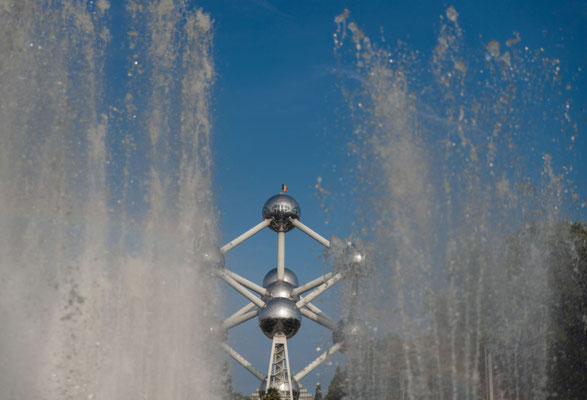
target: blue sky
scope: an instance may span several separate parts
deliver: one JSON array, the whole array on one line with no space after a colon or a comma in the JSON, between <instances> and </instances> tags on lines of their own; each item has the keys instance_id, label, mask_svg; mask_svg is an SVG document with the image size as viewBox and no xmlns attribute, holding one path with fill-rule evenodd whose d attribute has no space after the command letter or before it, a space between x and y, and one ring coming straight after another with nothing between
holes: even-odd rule
<instances>
[{"instance_id":1,"label":"blue sky","mask_svg":"<svg viewBox=\"0 0 587 400\"><path fill-rule=\"evenodd\" d=\"M344 58L336 59L333 49L334 18L348 7L351 17L380 48L393 48L399 39L426 61L431 58L441 25L440 17L450 4L457 10L466 45L480 53L492 38L503 43L519 31L523 45L535 49L543 48L546 54L561 61L562 74L571 81L572 115L578 126L579 134L573 151L555 153L553 162L558 168L565 162L574 165L573 180L584 199L587 178L586 141L582 134L585 118L585 78L580 69L586 62L587 8L581 1L458 1L447 3L431 1L294 1L247 0L243 1L201 0L194 4L210 14L214 22L214 62L217 75L212 100L214 171L214 193L220 215L221 242L226 242L259 222L262 203L285 183L301 205L302 221L327 237L333 234L344 236L351 230L353 202L341 192L352 178L352 161L347 149L353 126L342 90L357 79L355 67ZM227 258L228 267L259 283L266 270L274 265L276 237L270 232L263 232L230 253ZM286 265L295 270L302 282L323 272L320 246L295 230L286 237ZM232 335L231 343L263 372L267 367L270 343L258 330L254 321ZM317 355L316 348L328 346L329 335L321 328L310 328L307 320L301 331L292 341L291 358L294 372ZM555 134L536 138L539 150L520 144L520 156L529 163L539 160ZM314 186L319 175L323 178L323 185L338 194L327 219ZM235 366L233 370L235 389L249 394L257 385L256 380ZM316 381L329 382L333 370L331 366L308 376L302 383L312 391ZM227 313L243 304L243 300L227 291ZM332 295L321 305L334 315L339 311L331 305L337 302L336 295ZM530 123L539 126L540 117ZM550 112L546 101L544 112Z\"/></svg>"}]
</instances>

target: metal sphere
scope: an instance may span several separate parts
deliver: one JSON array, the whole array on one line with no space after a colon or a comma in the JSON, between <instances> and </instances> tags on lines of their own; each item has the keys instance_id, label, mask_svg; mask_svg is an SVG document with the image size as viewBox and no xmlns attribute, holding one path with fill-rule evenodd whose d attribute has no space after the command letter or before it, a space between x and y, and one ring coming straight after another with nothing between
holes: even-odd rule
<instances>
[{"instance_id":1,"label":"metal sphere","mask_svg":"<svg viewBox=\"0 0 587 400\"><path fill-rule=\"evenodd\" d=\"M356 246L351 243L349 243L349 247L347 249L345 253L349 264L362 264L365 262L366 258L365 254L364 254L357 249Z\"/></svg>"},{"instance_id":2,"label":"metal sphere","mask_svg":"<svg viewBox=\"0 0 587 400\"><path fill-rule=\"evenodd\" d=\"M260 312L258 318L258 322L261 329L267 337L272 338L279 333L283 333L288 339L294 336L300 328L302 318L301 313L293 301L283 298L275 298L268 301L265 306Z\"/></svg>"},{"instance_id":3,"label":"metal sphere","mask_svg":"<svg viewBox=\"0 0 587 400\"><path fill-rule=\"evenodd\" d=\"M262 297L262 300L266 302L273 298L284 298L292 300L296 302L299 300L299 296L295 296L291 293L295 287L291 283L284 281L279 281L279 280L272 283L266 287L267 291L266 295Z\"/></svg>"},{"instance_id":4,"label":"metal sphere","mask_svg":"<svg viewBox=\"0 0 587 400\"><path fill-rule=\"evenodd\" d=\"M207 244L200 252L200 258L204 268L224 268L225 264L224 254L219 250L218 246L211 244Z\"/></svg>"},{"instance_id":5,"label":"metal sphere","mask_svg":"<svg viewBox=\"0 0 587 400\"><path fill-rule=\"evenodd\" d=\"M367 256L368 250L368 246L359 240L354 242L346 241L344 242L338 239L334 239L330 242L332 243L330 253L334 258L334 267L338 272L342 272L347 278L365 278L372 274L374 267L373 263L369 261Z\"/></svg>"},{"instance_id":6,"label":"metal sphere","mask_svg":"<svg viewBox=\"0 0 587 400\"><path fill-rule=\"evenodd\" d=\"M276 232L287 232L293 229L294 227L289 218L299 219L301 214L299 205L296 200L289 196L284 194L278 194L268 199L265 203L262 210L262 215L264 219L272 219L269 228Z\"/></svg>"},{"instance_id":7,"label":"metal sphere","mask_svg":"<svg viewBox=\"0 0 587 400\"><path fill-rule=\"evenodd\" d=\"M292 392L294 400L299 400L300 390L299 384L292 376L291 380L292 386ZM265 378L259 387L259 394L261 400L265 400L265 393L267 389L267 379ZM289 382L285 382L281 384L276 389L280 391L289 392Z\"/></svg>"},{"instance_id":8,"label":"metal sphere","mask_svg":"<svg viewBox=\"0 0 587 400\"><path fill-rule=\"evenodd\" d=\"M342 343L341 352L344 352L349 349L361 349L364 342L368 334L366 325L360 320L353 318L339 320L337 329L333 331L332 338L334 343Z\"/></svg>"},{"instance_id":9,"label":"metal sphere","mask_svg":"<svg viewBox=\"0 0 587 400\"><path fill-rule=\"evenodd\" d=\"M228 330L222 327L222 324L219 322L215 322L211 324L208 330L210 337L219 342L224 342L225 344L228 340Z\"/></svg>"},{"instance_id":10,"label":"metal sphere","mask_svg":"<svg viewBox=\"0 0 587 400\"><path fill-rule=\"evenodd\" d=\"M299 283L297 277L294 272L287 268L285 268L284 275L284 281L289 283L295 287L299 287ZM277 281L277 267L269 271L266 275L263 280L263 287L266 288L273 283Z\"/></svg>"},{"instance_id":11,"label":"metal sphere","mask_svg":"<svg viewBox=\"0 0 587 400\"><path fill-rule=\"evenodd\" d=\"M351 242L347 242L342 255L342 263L346 269L353 270L359 270L363 268L366 262L366 257L364 253L360 250L356 244Z\"/></svg>"}]
</instances>

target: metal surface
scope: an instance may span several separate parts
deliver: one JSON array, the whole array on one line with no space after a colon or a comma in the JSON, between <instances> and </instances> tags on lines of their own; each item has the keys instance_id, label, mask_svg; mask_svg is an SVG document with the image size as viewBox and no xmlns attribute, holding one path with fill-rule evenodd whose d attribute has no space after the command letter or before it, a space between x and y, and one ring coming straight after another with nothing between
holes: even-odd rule
<instances>
[{"instance_id":1,"label":"metal surface","mask_svg":"<svg viewBox=\"0 0 587 400\"><path fill-rule=\"evenodd\" d=\"M342 344L341 352L345 352L348 348L357 349L361 349L367 337L367 328L362 321L352 316L349 317L339 321L337 329L333 331L332 336L333 342Z\"/></svg>"},{"instance_id":2,"label":"metal surface","mask_svg":"<svg viewBox=\"0 0 587 400\"><path fill-rule=\"evenodd\" d=\"M303 307L300 311L302 315L311 320L331 330L336 330L337 326L336 322L332 321L329 319L323 316L308 309L304 308Z\"/></svg>"},{"instance_id":3,"label":"metal surface","mask_svg":"<svg viewBox=\"0 0 587 400\"><path fill-rule=\"evenodd\" d=\"M220 250L223 254L227 252L251 237L266 227L270 225L271 221L269 219L265 219L265 220L249 230L230 242L223 246Z\"/></svg>"},{"instance_id":4,"label":"metal surface","mask_svg":"<svg viewBox=\"0 0 587 400\"><path fill-rule=\"evenodd\" d=\"M262 287L267 288L271 284L278 280L277 275L277 267L267 272L263 280ZM284 281L289 283L296 287L299 285L298 279L295 273L288 268L284 268Z\"/></svg>"},{"instance_id":5,"label":"metal surface","mask_svg":"<svg viewBox=\"0 0 587 400\"><path fill-rule=\"evenodd\" d=\"M305 306L306 307L311 311L332 322L332 324L336 324L336 321L329 316L312 303L308 302Z\"/></svg>"},{"instance_id":6,"label":"metal surface","mask_svg":"<svg viewBox=\"0 0 587 400\"><path fill-rule=\"evenodd\" d=\"M285 232L277 232L278 239L277 250L277 280L284 280L285 268Z\"/></svg>"},{"instance_id":7,"label":"metal surface","mask_svg":"<svg viewBox=\"0 0 587 400\"><path fill-rule=\"evenodd\" d=\"M308 294L306 297L300 300L296 303L296 307L301 308L324 292L335 284L344 277L341 273L336 273L334 276Z\"/></svg>"},{"instance_id":8,"label":"metal surface","mask_svg":"<svg viewBox=\"0 0 587 400\"><path fill-rule=\"evenodd\" d=\"M327 281L335 274L332 272L330 272L305 284L294 289L294 294L302 294L319 286Z\"/></svg>"},{"instance_id":9,"label":"metal surface","mask_svg":"<svg viewBox=\"0 0 587 400\"><path fill-rule=\"evenodd\" d=\"M293 400L298 400L300 395L300 386L298 382L292 378L292 393L291 393ZM262 383L259 388L259 395L261 400L265 399L264 395L267 388L266 378ZM276 388L282 393L286 392L286 397L287 395L289 387L289 383L285 383ZM287 400L287 397L283 398Z\"/></svg>"},{"instance_id":10,"label":"metal surface","mask_svg":"<svg viewBox=\"0 0 587 400\"><path fill-rule=\"evenodd\" d=\"M333 266L335 271L344 273L346 278L365 278L371 275L374 269L374 265L367 256L368 251L367 247L362 241L358 240L353 242L347 241L342 241L338 239L333 239L331 243L330 255L333 259Z\"/></svg>"},{"instance_id":11,"label":"metal surface","mask_svg":"<svg viewBox=\"0 0 587 400\"><path fill-rule=\"evenodd\" d=\"M290 367L286 336L280 333L274 336L272 342L272 348L267 376L267 380L263 381L259 389L262 399L264 399L266 390L271 387L276 388L279 392L281 399L288 399L293 400L299 398L299 385L291 377L290 372Z\"/></svg>"},{"instance_id":12,"label":"metal surface","mask_svg":"<svg viewBox=\"0 0 587 400\"><path fill-rule=\"evenodd\" d=\"M252 293L245 287L239 283L227 274L225 270L218 270L217 273L223 280L231 286L238 292L259 307L264 307L265 303L261 299L257 297Z\"/></svg>"},{"instance_id":13,"label":"metal surface","mask_svg":"<svg viewBox=\"0 0 587 400\"><path fill-rule=\"evenodd\" d=\"M294 302L290 300L282 298L275 298L268 301L266 305L259 314L258 320L260 328L267 337L271 338L280 333L284 334L288 338L290 338L296 334L301 325L301 313Z\"/></svg>"},{"instance_id":14,"label":"metal surface","mask_svg":"<svg viewBox=\"0 0 587 400\"><path fill-rule=\"evenodd\" d=\"M229 324L232 320L237 318L245 314L257 306L254 303L250 302L227 318L224 322L224 324Z\"/></svg>"},{"instance_id":15,"label":"metal surface","mask_svg":"<svg viewBox=\"0 0 587 400\"><path fill-rule=\"evenodd\" d=\"M266 302L273 298L284 298L292 300L296 303L299 299L299 296L294 295L293 291L295 288L291 283L279 280L272 283L268 286L266 290L266 294L261 299Z\"/></svg>"},{"instance_id":16,"label":"metal surface","mask_svg":"<svg viewBox=\"0 0 587 400\"><path fill-rule=\"evenodd\" d=\"M273 387L279 390L282 400L298 400L300 393L298 380L303 378L337 351L352 347L359 347L366 337L366 327L355 319L356 309L356 296L359 278L367 275L365 246L343 241L334 236L329 241L299 221L300 207L292 197L281 193L266 200L262 213L265 220L219 249L212 247L201 253L205 264L218 267L215 273L251 302L225 320L218 328L218 334L226 335L229 329L258 316L258 323L263 333L272 340L272 346L268 373L266 378L245 359L228 345L224 344L224 349L240 364L262 382L259 390L260 398L264 400L266 388ZM254 235L267 226L277 233L277 267L270 270L265 276L261 286L223 267L225 253ZM285 267L285 233L292 229L296 227L313 239L328 248L327 255L333 259L334 270L300 286L295 273ZM287 340L295 335L301 326L303 316L331 330L334 345L305 367L295 377L291 377L287 345ZM338 323L310 302L344 278L352 281L351 307L349 317ZM262 297L257 297L251 290ZM306 293L305 298L300 295Z\"/></svg>"},{"instance_id":17,"label":"metal surface","mask_svg":"<svg viewBox=\"0 0 587 400\"><path fill-rule=\"evenodd\" d=\"M262 296L266 295L268 291L264 288L235 273L227 269L222 270L239 283L246 287L247 288L254 291Z\"/></svg>"},{"instance_id":18,"label":"metal surface","mask_svg":"<svg viewBox=\"0 0 587 400\"><path fill-rule=\"evenodd\" d=\"M229 329L239 325L255 317L259 314L259 310L258 308L254 310L247 313L245 313L229 320L224 321L222 325L223 330L224 329Z\"/></svg>"},{"instance_id":19,"label":"metal surface","mask_svg":"<svg viewBox=\"0 0 587 400\"><path fill-rule=\"evenodd\" d=\"M222 343L222 346L227 353L236 361L240 364L248 371L252 374L258 379L263 382L265 378L261 372L257 369L241 355L235 350L226 343Z\"/></svg>"},{"instance_id":20,"label":"metal surface","mask_svg":"<svg viewBox=\"0 0 587 400\"><path fill-rule=\"evenodd\" d=\"M294 376L294 380L299 382L302 379L313 370L321 364L340 349L341 345L342 344L338 343L333 345L333 346L323 353Z\"/></svg>"},{"instance_id":21,"label":"metal surface","mask_svg":"<svg viewBox=\"0 0 587 400\"><path fill-rule=\"evenodd\" d=\"M289 196L284 194L278 194L268 199L265 203L262 210L262 215L264 219L270 219L271 221L269 228L277 232L287 232L293 229L294 227L289 218L295 219L299 219L300 215L301 215L300 208L296 200Z\"/></svg>"},{"instance_id":22,"label":"metal surface","mask_svg":"<svg viewBox=\"0 0 587 400\"><path fill-rule=\"evenodd\" d=\"M215 245L208 245L201 253L202 261L207 268L223 268L225 264L224 253Z\"/></svg>"},{"instance_id":23,"label":"metal surface","mask_svg":"<svg viewBox=\"0 0 587 400\"><path fill-rule=\"evenodd\" d=\"M296 219L291 219L291 223L296 227L318 242L324 246L328 248L330 247L330 241L320 235Z\"/></svg>"}]
</instances>

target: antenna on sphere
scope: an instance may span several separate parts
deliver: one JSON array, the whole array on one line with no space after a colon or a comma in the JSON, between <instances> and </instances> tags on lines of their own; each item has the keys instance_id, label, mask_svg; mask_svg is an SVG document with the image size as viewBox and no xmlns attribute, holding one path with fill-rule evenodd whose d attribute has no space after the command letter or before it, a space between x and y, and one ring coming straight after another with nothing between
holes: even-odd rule
<instances>
[{"instance_id":1,"label":"antenna on sphere","mask_svg":"<svg viewBox=\"0 0 587 400\"><path fill-rule=\"evenodd\" d=\"M294 198L286 194L288 187L282 184L280 193L268 199L262 209L262 221L244 233L217 250L217 254L208 257L217 265L216 272L218 276L248 300L247 304L223 321L220 329L226 333L230 329L256 317L261 330L272 342L267 374L263 374L227 343L223 343L224 350L236 361L260 381L259 399L264 400L268 389L273 388L277 389L284 400L298 400L302 391L299 381L339 350L344 351L360 335L364 334L365 330L355 315L355 300L359 276L365 271L365 254L361 247L349 242L335 240L334 244L299 221L301 215L300 206ZM224 254L253 236L266 227L277 233L277 266L266 273L261 286L225 268L224 263ZM285 234L296 228L300 230L329 250L333 257L334 270L300 286L295 272L285 267ZM302 316L307 318L332 331L333 345L292 377L290 367L287 340L297 334L302 322ZM338 323L311 302L342 279L350 279L353 289L350 315Z\"/></svg>"}]
</instances>

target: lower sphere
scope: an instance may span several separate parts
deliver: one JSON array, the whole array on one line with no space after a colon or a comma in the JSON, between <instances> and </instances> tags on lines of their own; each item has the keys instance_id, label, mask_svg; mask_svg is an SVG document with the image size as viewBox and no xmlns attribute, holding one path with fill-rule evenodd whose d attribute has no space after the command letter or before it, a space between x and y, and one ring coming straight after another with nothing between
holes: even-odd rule
<instances>
[{"instance_id":1,"label":"lower sphere","mask_svg":"<svg viewBox=\"0 0 587 400\"><path fill-rule=\"evenodd\" d=\"M292 392L294 400L298 400L299 398L300 391L298 382L295 379L291 378L292 386ZM265 393L267 389L267 381L265 378L259 388L260 399L263 400L265 399ZM285 382L276 387L277 390L286 392L289 391L289 383Z\"/></svg>"},{"instance_id":2,"label":"lower sphere","mask_svg":"<svg viewBox=\"0 0 587 400\"><path fill-rule=\"evenodd\" d=\"M285 298L273 298L267 302L266 306L260 311L258 319L259 325L264 334L269 338L273 338L276 334L281 333L285 335L288 339L294 336L301 326L301 314L293 301Z\"/></svg>"},{"instance_id":3,"label":"lower sphere","mask_svg":"<svg viewBox=\"0 0 587 400\"><path fill-rule=\"evenodd\" d=\"M333 343L342 343L341 352L345 353L348 349L361 349L367 337L367 328L363 322L354 318L346 318L340 321L339 321L337 329L332 332Z\"/></svg>"}]
</instances>

